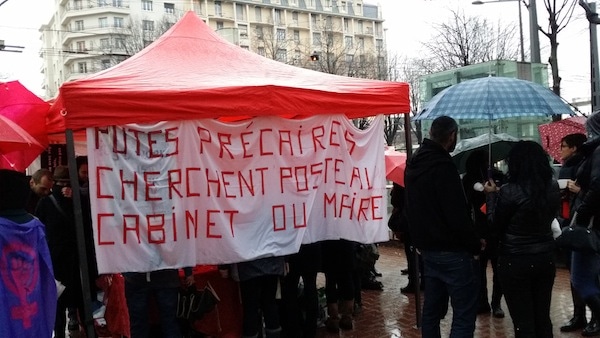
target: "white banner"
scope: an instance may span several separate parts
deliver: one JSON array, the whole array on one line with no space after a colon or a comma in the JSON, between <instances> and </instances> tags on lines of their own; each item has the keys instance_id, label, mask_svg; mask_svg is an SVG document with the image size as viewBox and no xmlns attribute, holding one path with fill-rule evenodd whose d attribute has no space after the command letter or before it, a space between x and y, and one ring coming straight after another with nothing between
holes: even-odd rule
<instances>
[{"instance_id":1,"label":"white banner","mask_svg":"<svg viewBox=\"0 0 600 338\"><path fill-rule=\"evenodd\" d=\"M335 116L317 116L301 120L264 117L233 123L206 120L161 122L153 125L131 125L102 128L89 128L87 132L92 220L99 273L138 272L177 267L238 262L271 255L285 255L297 252L301 243L342 238L364 243L388 241L386 185L384 163L383 116L376 117L368 130L360 131L343 115Z\"/></svg>"}]
</instances>

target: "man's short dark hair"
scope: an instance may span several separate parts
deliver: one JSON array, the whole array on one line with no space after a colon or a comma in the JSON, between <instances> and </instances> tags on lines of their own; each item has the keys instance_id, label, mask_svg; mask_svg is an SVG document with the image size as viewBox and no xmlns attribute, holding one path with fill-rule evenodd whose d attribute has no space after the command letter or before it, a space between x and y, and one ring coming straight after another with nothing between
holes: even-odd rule
<instances>
[{"instance_id":1,"label":"man's short dark hair","mask_svg":"<svg viewBox=\"0 0 600 338\"><path fill-rule=\"evenodd\" d=\"M44 177L48 177L48 179L52 179L53 177L53 175L51 171L47 169L43 168L42 168L33 173L32 178L33 182L37 184L39 184L40 183L42 178Z\"/></svg>"},{"instance_id":2,"label":"man's short dark hair","mask_svg":"<svg viewBox=\"0 0 600 338\"><path fill-rule=\"evenodd\" d=\"M569 134L565 136L561 139L561 143L563 143L567 144L570 148L577 147L578 149L587 141L587 137L585 134L581 133L572 133L574 134Z\"/></svg>"},{"instance_id":3,"label":"man's short dark hair","mask_svg":"<svg viewBox=\"0 0 600 338\"><path fill-rule=\"evenodd\" d=\"M458 130L458 125L456 121L452 118L448 116L440 116L435 119L432 123L430 130L430 138L434 141L438 143L444 143L449 140L452 133Z\"/></svg>"}]
</instances>

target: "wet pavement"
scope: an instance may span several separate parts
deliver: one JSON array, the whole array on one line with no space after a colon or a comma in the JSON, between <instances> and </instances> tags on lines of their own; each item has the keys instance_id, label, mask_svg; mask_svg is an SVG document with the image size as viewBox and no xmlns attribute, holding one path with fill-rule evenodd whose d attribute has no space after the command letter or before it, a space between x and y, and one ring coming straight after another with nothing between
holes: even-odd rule
<instances>
[{"instance_id":1,"label":"wet pavement","mask_svg":"<svg viewBox=\"0 0 600 338\"><path fill-rule=\"evenodd\" d=\"M323 327L319 331L318 337L322 338L337 337L400 338L415 338L421 336L416 324L415 307L415 294L402 294L399 289L408 283L407 275L401 275L401 269L406 268L406 260L403 247L396 239L379 246L380 256L375 268L383 275L377 279L385 285L382 291L372 290L363 290L363 309L361 313L355 316L355 328L351 331L342 331L339 335L327 333ZM555 337L581 337L580 332L568 333L560 332L559 327L569 320L573 310L569 285L569 278L568 271L564 268L558 268L552 298L551 317L553 324ZM489 314L478 315L476 326L475 337L514 337L512 322L503 298L502 307L506 314L506 318L495 318ZM450 329L452 314L450 309L448 314L441 324L442 336L448 337ZM488 279L492 276L491 268L488 268ZM320 275L318 283L322 284L323 280ZM588 309L588 319L590 314Z\"/></svg>"}]
</instances>

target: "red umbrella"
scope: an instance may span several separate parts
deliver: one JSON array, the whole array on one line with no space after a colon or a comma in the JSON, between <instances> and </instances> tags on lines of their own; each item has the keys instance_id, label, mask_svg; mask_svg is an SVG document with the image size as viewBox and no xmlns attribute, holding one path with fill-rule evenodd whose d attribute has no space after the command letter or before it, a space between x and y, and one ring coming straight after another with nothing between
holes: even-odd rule
<instances>
[{"instance_id":1,"label":"red umbrella","mask_svg":"<svg viewBox=\"0 0 600 338\"><path fill-rule=\"evenodd\" d=\"M0 115L0 168L5 169L10 169L20 171L24 171L36 157L40 155L44 148L37 140L26 131L14 122L7 118Z\"/></svg>"},{"instance_id":2,"label":"red umbrella","mask_svg":"<svg viewBox=\"0 0 600 338\"><path fill-rule=\"evenodd\" d=\"M42 145L46 148L48 141L46 127L47 123L46 118L49 112L50 104L46 102L23 86L19 81L11 81L9 82L0 82L0 115L5 117L14 122L26 131L38 141Z\"/></svg>"},{"instance_id":3,"label":"red umbrella","mask_svg":"<svg viewBox=\"0 0 600 338\"><path fill-rule=\"evenodd\" d=\"M558 162L561 162L560 153L560 149L561 139L568 134L577 133L586 134L585 123L587 118L583 116L576 116L573 117L541 125L538 128L541 140L541 144L551 157Z\"/></svg>"},{"instance_id":4,"label":"red umbrella","mask_svg":"<svg viewBox=\"0 0 600 338\"><path fill-rule=\"evenodd\" d=\"M393 149L389 149L385 151L385 158L386 178L404 187L404 174L406 167L406 161L407 157L406 153L399 152Z\"/></svg>"}]
</instances>

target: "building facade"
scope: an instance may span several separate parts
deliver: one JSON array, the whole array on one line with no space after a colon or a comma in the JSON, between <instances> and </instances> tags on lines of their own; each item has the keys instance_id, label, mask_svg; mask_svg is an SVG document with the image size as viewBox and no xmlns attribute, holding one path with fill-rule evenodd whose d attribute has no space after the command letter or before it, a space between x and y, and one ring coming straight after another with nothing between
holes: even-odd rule
<instances>
[{"instance_id":1,"label":"building facade","mask_svg":"<svg viewBox=\"0 0 600 338\"><path fill-rule=\"evenodd\" d=\"M84 77L115 65L141 50L161 35L189 10L193 11L221 36L230 42L271 59L298 66L340 75L386 79L386 59L383 20L378 6L364 3L360 0L220 0L159 1L147 0L56 0L55 13L49 22L40 28L42 44L40 55L44 60L43 67L45 95L49 98L55 97L62 83Z\"/></svg>"}]
</instances>

